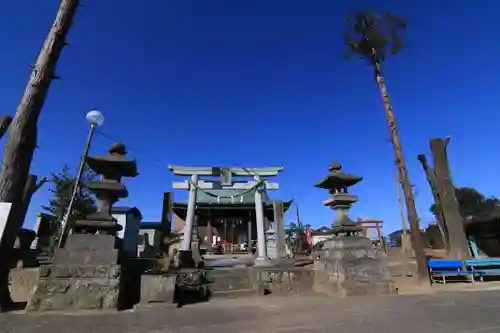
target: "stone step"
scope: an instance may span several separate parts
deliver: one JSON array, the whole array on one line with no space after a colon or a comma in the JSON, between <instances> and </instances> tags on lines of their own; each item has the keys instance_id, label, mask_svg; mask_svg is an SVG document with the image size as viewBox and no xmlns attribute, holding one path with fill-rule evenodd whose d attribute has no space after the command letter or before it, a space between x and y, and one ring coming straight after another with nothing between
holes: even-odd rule
<instances>
[{"instance_id":1,"label":"stone step","mask_svg":"<svg viewBox=\"0 0 500 333\"><path fill-rule=\"evenodd\" d=\"M252 288L252 285L249 276L217 276L210 284L210 289L215 291L224 290L232 290L241 289Z\"/></svg>"},{"instance_id":2,"label":"stone step","mask_svg":"<svg viewBox=\"0 0 500 333\"><path fill-rule=\"evenodd\" d=\"M236 298L243 297L256 296L257 294L255 290L251 289L237 289L233 290L215 291L212 290L212 298Z\"/></svg>"},{"instance_id":3,"label":"stone step","mask_svg":"<svg viewBox=\"0 0 500 333\"><path fill-rule=\"evenodd\" d=\"M245 289L252 288L249 271L244 269L237 269L235 270L215 270L207 272L207 277L211 283L210 284L210 289L214 291L230 290Z\"/></svg>"}]
</instances>

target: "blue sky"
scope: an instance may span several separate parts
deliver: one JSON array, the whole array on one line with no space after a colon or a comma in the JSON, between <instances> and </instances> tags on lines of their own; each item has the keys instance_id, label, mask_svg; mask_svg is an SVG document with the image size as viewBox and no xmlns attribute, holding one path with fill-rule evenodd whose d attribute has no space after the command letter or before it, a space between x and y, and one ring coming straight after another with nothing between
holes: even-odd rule
<instances>
[{"instance_id":1,"label":"blue sky","mask_svg":"<svg viewBox=\"0 0 500 333\"><path fill-rule=\"evenodd\" d=\"M345 17L353 6L388 9L408 19L407 47L385 65L385 76L396 114L412 183L416 185L417 208L424 224L430 220L431 195L416 154L429 151L428 139L452 135L449 151L455 184L475 187L486 194L499 196L494 156L499 154L500 138L495 135L499 119L498 102L500 50L496 45L497 8L491 1L367 1L347 2L323 0L190 0L106 1L84 0L69 35L70 46L64 50L56 72L63 78L52 84L39 124L39 146L32 165L32 173L42 176L60 170L65 163L76 168L88 128L84 118L87 111L95 107L105 114L106 121L101 130L129 145L131 156L137 157L140 176L126 182L131 195L119 205L135 205L143 212L144 220L159 220L161 211L162 192L170 190L173 178L166 164L263 166L283 165L286 169L278 178L282 188L277 194L284 199L295 197L300 204L302 220L315 226L330 224L335 215L321 203L329 194L312 186L327 173L327 166L333 160L339 160L347 171L365 178L350 191L361 199L352 210L352 216L385 220L386 233L400 225L394 177L394 155L390 144L383 106L371 71L362 61L342 59L342 35ZM8 115L14 113L28 78L28 64L34 62L59 5L59 0L18 0L2 3L0 34L3 46L0 64L0 110ZM50 197L47 185L34 196L25 226L32 226L35 214ZM102 154L112 141L96 135L91 154Z\"/></svg>"}]
</instances>

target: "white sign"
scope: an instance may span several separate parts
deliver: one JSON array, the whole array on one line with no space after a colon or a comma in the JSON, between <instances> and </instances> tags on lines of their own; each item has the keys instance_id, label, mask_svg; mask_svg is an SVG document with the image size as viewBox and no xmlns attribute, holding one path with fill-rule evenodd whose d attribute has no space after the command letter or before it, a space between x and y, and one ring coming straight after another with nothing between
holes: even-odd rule
<instances>
[{"instance_id":1,"label":"white sign","mask_svg":"<svg viewBox=\"0 0 500 333\"><path fill-rule=\"evenodd\" d=\"M0 242L1 242L6 225L10 212L12 204L13 203L0 202Z\"/></svg>"}]
</instances>

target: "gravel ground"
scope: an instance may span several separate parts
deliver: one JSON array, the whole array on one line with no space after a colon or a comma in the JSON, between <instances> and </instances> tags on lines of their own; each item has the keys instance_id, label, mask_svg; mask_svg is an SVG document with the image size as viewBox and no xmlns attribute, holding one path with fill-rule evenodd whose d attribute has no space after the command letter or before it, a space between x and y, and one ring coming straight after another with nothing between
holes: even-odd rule
<instances>
[{"instance_id":1,"label":"gravel ground","mask_svg":"<svg viewBox=\"0 0 500 333\"><path fill-rule=\"evenodd\" d=\"M206 333L243 332L248 333L285 332L306 332L393 333L440 333L455 332L486 333L500 332L500 290L463 292L453 291L418 296L370 297L342 299L313 296L246 298L223 300L213 300L208 303L190 305L180 309L159 305L139 308L129 311L117 313L89 313L67 314L63 313L41 314L9 313L0 315L0 333L120 333L187 332Z\"/></svg>"}]
</instances>

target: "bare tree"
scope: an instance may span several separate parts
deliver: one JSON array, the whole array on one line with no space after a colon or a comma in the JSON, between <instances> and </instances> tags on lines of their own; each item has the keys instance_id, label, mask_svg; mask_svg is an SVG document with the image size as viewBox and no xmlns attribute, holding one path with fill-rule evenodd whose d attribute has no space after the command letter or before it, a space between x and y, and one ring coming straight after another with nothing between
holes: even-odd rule
<instances>
[{"instance_id":1,"label":"bare tree","mask_svg":"<svg viewBox=\"0 0 500 333\"><path fill-rule=\"evenodd\" d=\"M47 95L51 82L55 77L55 68L63 48L66 44L66 38L79 4L79 0L62 0L53 24L46 38L36 62L32 67L31 75L20 104L9 128L4 150L0 172L0 202L7 202L12 203L11 213L5 227L0 243L0 253L1 257L7 257L12 249L18 231L22 222L16 221L22 214L21 212L25 209L23 199L27 182L31 182L29 172L34 152L37 145L37 123ZM10 308L12 303L8 289L8 266L3 259L0 263L0 306L2 310Z\"/></svg>"},{"instance_id":2,"label":"bare tree","mask_svg":"<svg viewBox=\"0 0 500 333\"><path fill-rule=\"evenodd\" d=\"M347 48L346 55L355 54L368 62L374 70L374 77L380 90L390 131L391 139L396 157L396 162L407 208L407 216L410 224L413 249L415 253L418 269L418 278L427 281L429 277L426 258L422 246L420 225L416 209L412 185L411 185L398 133L396 121L382 74L382 64L389 56L397 53L403 46L402 32L406 27L406 21L388 12L382 14L375 11L355 10L352 16L347 17L348 26L345 35L345 41Z\"/></svg>"}]
</instances>

